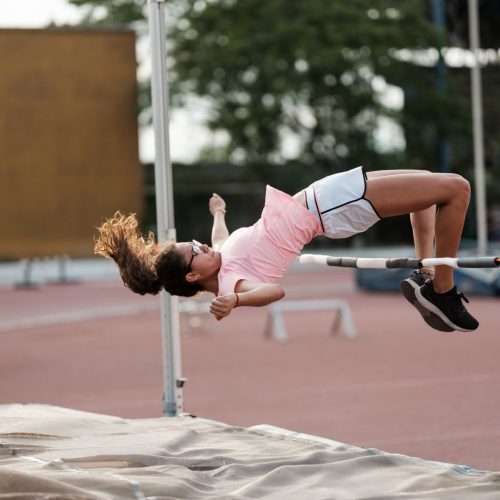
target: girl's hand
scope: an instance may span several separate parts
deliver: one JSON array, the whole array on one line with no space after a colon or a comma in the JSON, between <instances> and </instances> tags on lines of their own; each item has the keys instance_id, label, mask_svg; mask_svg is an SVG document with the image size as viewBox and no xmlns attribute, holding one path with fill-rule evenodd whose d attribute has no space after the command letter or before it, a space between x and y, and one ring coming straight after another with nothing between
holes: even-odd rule
<instances>
[{"instance_id":1,"label":"girl's hand","mask_svg":"<svg viewBox=\"0 0 500 500\"><path fill-rule=\"evenodd\" d=\"M209 208L210 212L214 217L216 212L221 211L219 212L225 213L226 209L226 204L224 200L218 194L214 193L213 192L213 196L210 198L209 203Z\"/></svg>"},{"instance_id":2,"label":"girl's hand","mask_svg":"<svg viewBox=\"0 0 500 500\"><path fill-rule=\"evenodd\" d=\"M235 293L229 293L222 296L216 297L212 300L210 308L210 313L219 321L230 314L232 310L236 305L238 301L237 297Z\"/></svg>"}]
</instances>

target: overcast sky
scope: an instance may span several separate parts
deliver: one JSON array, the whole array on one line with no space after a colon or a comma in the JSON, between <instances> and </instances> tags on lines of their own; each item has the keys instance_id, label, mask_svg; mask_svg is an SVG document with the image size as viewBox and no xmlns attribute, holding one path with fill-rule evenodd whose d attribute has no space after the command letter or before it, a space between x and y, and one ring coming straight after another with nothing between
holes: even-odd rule
<instances>
[{"instance_id":1,"label":"overcast sky","mask_svg":"<svg viewBox=\"0 0 500 500\"><path fill-rule=\"evenodd\" d=\"M0 0L0 27L39 28L43 27L52 21L58 23L71 23L77 21L79 17L77 8L68 4L65 0Z\"/></svg>"}]
</instances>

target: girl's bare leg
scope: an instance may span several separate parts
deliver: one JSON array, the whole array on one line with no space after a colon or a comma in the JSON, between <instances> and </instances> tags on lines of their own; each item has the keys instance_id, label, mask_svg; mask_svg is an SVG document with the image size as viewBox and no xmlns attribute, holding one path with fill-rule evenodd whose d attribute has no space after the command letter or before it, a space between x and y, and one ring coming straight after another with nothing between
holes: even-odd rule
<instances>
[{"instance_id":1,"label":"girl's bare leg","mask_svg":"<svg viewBox=\"0 0 500 500\"><path fill-rule=\"evenodd\" d=\"M425 212L420 219L424 228L417 230L417 234L421 234L420 251L428 252L429 236L428 228L432 206L439 206L435 222L435 229L436 257L452 257L456 256L459 246L466 213L470 198L470 187L468 182L460 176L454 174L408 173L389 175L369 175L365 197L372 203L382 218L410 213ZM443 293L453 288L453 269L447 266L436 266L433 283L436 293Z\"/></svg>"},{"instance_id":2,"label":"girl's bare leg","mask_svg":"<svg viewBox=\"0 0 500 500\"><path fill-rule=\"evenodd\" d=\"M416 257L420 260L426 258L433 257L435 232L436 205L434 205L419 211L410 213L410 218L412 229ZM367 173L368 180L372 179L394 175L411 174L429 174L429 171L419 170L411 170L389 170L370 172ZM426 268L427 271L433 273L433 268Z\"/></svg>"},{"instance_id":3,"label":"girl's bare leg","mask_svg":"<svg viewBox=\"0 0 500 500\"><path fill-rule=\"evenodd\" d=\"M435 233L436 206L434 205L424 210L414 212L410 214L416 258L421 259L428 258L433 256ZM432 268L427 270L432 272Z\"/></svg>"}]
</instances>

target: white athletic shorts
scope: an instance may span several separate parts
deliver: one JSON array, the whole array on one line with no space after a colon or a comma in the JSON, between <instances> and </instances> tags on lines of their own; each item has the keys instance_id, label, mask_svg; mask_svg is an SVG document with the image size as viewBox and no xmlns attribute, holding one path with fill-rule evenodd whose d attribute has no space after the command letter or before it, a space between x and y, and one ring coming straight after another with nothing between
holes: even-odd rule
<instances>
[{"instance_id":1,"label":"white athletic shorts","mask_svg":"<svg viewBox=\"0 0 500 500\"><path fill-rule=\"evenodd\" d=\"M363 167L358 167L348 171L331 175L313 183L305 190L307 207L318 219L321 224L325 236L334 239L346 238L365 231L378 221L380 217L371 203L364 198L366 190L366 175Z\"/></svg>"}]
</instances>

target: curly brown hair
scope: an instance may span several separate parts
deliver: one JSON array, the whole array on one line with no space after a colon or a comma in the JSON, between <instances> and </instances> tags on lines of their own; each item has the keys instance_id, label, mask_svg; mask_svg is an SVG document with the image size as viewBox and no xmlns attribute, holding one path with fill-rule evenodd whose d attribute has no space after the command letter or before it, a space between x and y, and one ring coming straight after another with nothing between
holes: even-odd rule
<instances>
[{"instance_id":1,"label":"curly brown hair","mask_svg":"<svg viewBox=\"0 0 500 500\"><path fill-rule=\"evenodd\" d=\"M158 279L154 266L154 257L158 252L154 235L150 232L145 238L138 232L138 222L135 214L125 215L118 211L113 217L105 221L98 229L99 235L96 240L94 249L95 253L109 259L113 259L117 263L123 283L134 292L142 295L147 294L157 294L162 290L162 285Z\"/></svg>"},{"instance_id":2,"label":"curly brown hair","mask_svg":"<svg viewBox=\"0 0 500 500\"><path fill-rule=\"evenodd\" d=\"M196 283L186 282L185 277L189 270L181 255L176 251L173 244L169 244L160 252L154 236L151 232L144 236L138 231L138 222L135 214L125 215L118 211L98 228L99 235L95 242L94 250L96 254L114 260L118 265L121 277L125 285L134 292L142 295L147 294L158 294L163 288L172 295L179 295L189 297L195 295L204 289Z\"/></svg>"}]
</instances>

